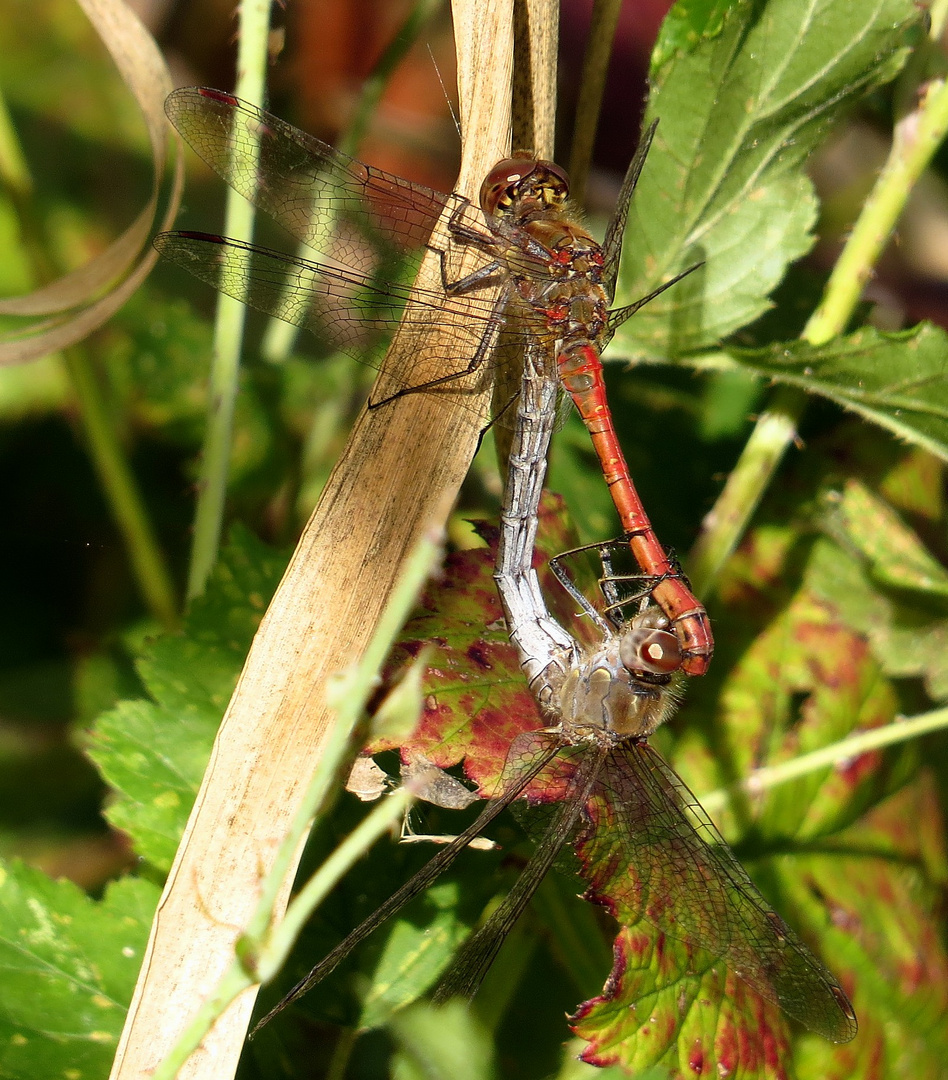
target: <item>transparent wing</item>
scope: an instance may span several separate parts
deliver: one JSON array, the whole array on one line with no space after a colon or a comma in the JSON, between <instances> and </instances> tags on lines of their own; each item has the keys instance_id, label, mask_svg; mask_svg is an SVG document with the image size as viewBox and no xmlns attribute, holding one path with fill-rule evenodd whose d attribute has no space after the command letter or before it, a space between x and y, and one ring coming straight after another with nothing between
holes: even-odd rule
<instances>
[{"instance_id":1,"label":"transparent wing","mask_svg":"<svg viewBox=\"0 0 948 1080\"><path fill-rule=\"evenodd\" d=\"M546 874L557 860L561 849L572 837L602 762L602 752L594 749L584 752L570 780L570 792L566 799L556 805L556 810L534 853L507 896L485 923L465 942L436 991L433 999L436 1004L454 997L471 998L477 991L505 939L530 901ZM570 749L564 749L563 754L570 757Z\"/></svg>"},{"instance_id":2,"label":"transparent wing","mask_svg":"<svg viewBox=\"0 0 948 1080\"><path fill-rule=\"evenodd\" d=\"M485 339L504 318L495 301L465 295L461 307L437 293L377 280L354 269L313 262L214 234L194 232L160 233L153 242L158 251L209 285L265 313L307 329L330 348L339 349L372 366L378 366L389 338L404 318L410 328L440 328L441 350L413 358L410 385L419 386L450 371L463 372Z\"/></svg>"},{"instance_id":3,"label":"transparent wing","mask_svg":"<svg viewBox=\"0 0 948 1080\"><path fill-rule=\"evenodd\" d=\"M436 879L492 820L536 783L542 783L542 774L560 751L560 742L544 731L526 733L514 740L508 755L498 792L487 804L473 824L442 849L419 871L329 953L256 1024L251 1033L251 1037L289 1004L303 995L327 975L364 939Z\"/></svg>"},{"instance_id":4,"label":"transparent wing","mask_svg":"<svg viewBox=\"0 0 948 1080\"><path fill-rule=\"evenodd\" d=\"M592 822L577 847L595 898L612 909L619 921L634 922L640 915L671 937L699 946L722 958L735 973L761 994L812 1030L837 1043L852 1040L858 1028L852 1006L834 977L766 902L686 785L648 744L629 741L611 751L588 804Z\"/></svg>"},{"instance_id":5,"label":"transparent wing","mask_svg":"<svg viewBox=\"0 0 948 1080\"><path fill-rule=\"evenodd\" d=\"M326 237L337 231L338 222L356 221L359 233L368 228L375 238L402 250L420 249L428 240L433 226L448 205L462 209L470 205L459 195L446 195L352 159L275 116L223 92L205 88L181 88L166 99L165 112L187 143L230 185L300 240L360 270L363 253L354 240L349 251L343 240L332 253L325 248Z\"/></svg>"}]
</instances>

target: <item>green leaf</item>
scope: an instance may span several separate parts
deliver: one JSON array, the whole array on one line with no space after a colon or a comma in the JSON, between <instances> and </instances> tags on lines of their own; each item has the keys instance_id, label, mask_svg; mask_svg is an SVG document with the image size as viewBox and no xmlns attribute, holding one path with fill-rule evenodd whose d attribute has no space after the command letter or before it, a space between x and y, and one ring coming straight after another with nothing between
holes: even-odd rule
<instances>
[{"instance_id":1,"label":"green leaf","mask_svg":"<svg viewBox=\"0 0 948 1080\"><path fill-rule=\"evenodd\" d=\"M933 786L922 778L878 807L843 834L831 856L788 859L781 867L781 883L788 902L812 925L825 918L825 897L831 897L831 920L821 931L823 951L835 970L842 973L860 1020L860 1035L849 1046L832 1047L816 1039L800 1040L796 1062L799 1076L883 1076L897 1080L941 1075L948 1050L948 1038L942 1018L948 1005L948 964L940 899L946 878L941 800Z\"/></svg>"},{"instance_id":2,"label":"green leaf","mask_svg":"<svg viewBox=\"0 0 948 1080\"><path fill-rule=\"evenodd\" d=\"M454 1080L461 1075L468 1080L490 1080L495 1076L493 1047L490 1039L478 1021L476 1012L463 1003L455 1001L438 1008L423 1004L404 1010L391 1022L390 1031L400 1050L393 1073L395 1080Z\"/></svg>"},{"instance_id":3,"label":"green leaf","mask_svg":"<svg viewBox=\"0 0 948 1080\"><path fill-rule=\"evenodd\" d=\"M837 541L860 557L869 573L880 586L916 592L928 596L929 600L948 598L948 571L928 552L917 535L885 501L871 492L866 485L853 478L845 484L842 491L827 499L822 524Z\"/></svg>"},{"instance_id":4,"label":"green leaf","mask_svg":"<svg viewBox=\"0 0 948 1080\"><path fill-rule=\"evenodd\" d=\"M945 378L945 363L948 356L948 337L940 328L926 325L901 333L884 334L868 327L819 347L793 342L758 351L730 350L730 356L746 368L771 379L822 395L904 439L920 446L944 460L948 460L948 385Z\"/></svg>"},{"instance_id":5,"label":"green leaf","mask_svg":"<svg viewBox=\"0 0 948 1080\"><path fill-rule=\"evenodd\" d=\"M397 1011L410 1004L432 987L469 931L469 926L458 918L458 886L456 882L446 882L430 887L424 895L431 917L422 924L401 919L393 927L362 1000L362 1011L359 1021L360 1029L376 1028L388 1023Z\"/></svg>"},{"instance_id":6,"label":"green leaf","mask_svg":"<svg viewBox=\"0 0 948 1080\"><path fill-rule=\"evenodd\" d=\"M851 626L867 636L879 665L892 677L922 677L928 692L935 701L948 699L948 616L945 612L944 572L917 537L884 501L868 492L854 480L824 500L820 521L836 542L822 540L815 545L808 572L808 582L816 594L833 604Z\"/></svg>"},{"instance_id":7,"label":"green leaf","mask_svg":"<svg viewBox=\"0 0 948 1080\"><path fill-rule=\"evenodd\" d=\"M765 1002L709 954L656 935L652 926L634 922L623 928L616 940L614 972L603 994L583 1005L571 1019L572 1030L588 1042L581 1059L599 1066L620 1064L634 1076L650 1066L664 1065L673 1077L727 1075L730 1080L761 1080L786 1076L785 1066L790 1050L785 1024L777 1008Z\"/></svg>"},{"instance_id":8,"label":"green leaf","mask_svg":"<svg viewBox=\"0 0 948 1080\"><path fill-rule=\"evenodd\" d=\"M21 1080L47 1080L51 1077L105 1077L112 1062L143 955L159 890L151 883L129 877L110 886L101 902L94 901L69 881L53 881L40 872L15 863L0 870L0 963L4 974L0 986L0 1075Z\"/></svg>"},{"instance_id":9,"label":"green leaf","mask_svg":"<svg viewBox=\"0 0 948 1080\"><path fill-rule=\"evenodd\" d=\"M696 48L702 40L709 40L721 32L727 11L733 4L733 0L680 0L670 10L662 25L651 59L652 72L659 72L673 56Z\"/></svg>"},{"instance_id":10,"label":"green leaf","mask_svg":"<svg viewBox=\"0 0 948 1080\"><path fill-rule=\"evenodd\" d=\"M182 634L161 637L150 645L139 663L140 674L153 700L126 701L101 717L93 729L89 754L118 796L105 811L111 823L130 834L137 852L162 871L169 868L203 774L217 730L259 621L285 567L285 559L242 530L234 530L204 595L193 603Z\"/></svg>"},{"instance_id":11,"label":"green leaf","mask_svg":"<svg viewBox=\"0 0 948 1080\"><path fill-rule=\"evenodd\" d=\"M766 5L745 0L730 5L722 26L709 14L694 24L705 37L696 45L688 35L677 53L663 36L646 122L658 117L661 121L633 203L623 250L622 294L616 304L630 303L676 272L702 261L703 267L627 322L616 337L619 354L662 359L708 346L760 316L788 264L811 248L816 209L811 184L802 171L803 161L822 138L830 121L854 100L895 75L904 60L905 29L920 16L911 0L872 0L856 5L847 0L771 0Z\"/></svg>"}]
</instances>

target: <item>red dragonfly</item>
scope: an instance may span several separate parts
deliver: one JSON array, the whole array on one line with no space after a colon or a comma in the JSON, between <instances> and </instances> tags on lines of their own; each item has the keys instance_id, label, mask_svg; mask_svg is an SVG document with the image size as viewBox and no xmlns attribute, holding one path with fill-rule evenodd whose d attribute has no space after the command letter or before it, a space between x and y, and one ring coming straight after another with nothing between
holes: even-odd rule
<instances>
[{"instance_id":1,"label":"red dragonfly","mask_svg":"<svg viewBox=\"0 0 948 1080\"><path fill-rule=\"evenodd\" d=\"M375 332L391 333L402 319L419 323L450 322L450 354L419 359L411 385L396 385L374 405L416 390L448 390L460 379L485 367L503 328L506 342L535 346L538 341L556 357L560 380L586 424L633 555L652 585L651 594L668 617L681 645L682 670L693 676L705 673L714 648L708 616L678 567L658 541L631 478L607 404L600 355L618 326L677 278L636 303L611 310L628 207L654 131L646 133L626 177L602 247L570 216L568 179L560 167L523 152L497 163L481 186L480 212L460 194L444 194L354 160L276 117L219 90L186 87L169 95L165 110L177 130L220 176L298 239L322 253L328 261L313 262L212 234L188 232L161 233L155 240L156 249L214 287L265 312L311 330L328 343L365 360ZM426 248L440 252L444 294L386 280L394 255ZM451 248L482 251L486 262L461 278L451 273Z\"/></svg>"}]
</instances>

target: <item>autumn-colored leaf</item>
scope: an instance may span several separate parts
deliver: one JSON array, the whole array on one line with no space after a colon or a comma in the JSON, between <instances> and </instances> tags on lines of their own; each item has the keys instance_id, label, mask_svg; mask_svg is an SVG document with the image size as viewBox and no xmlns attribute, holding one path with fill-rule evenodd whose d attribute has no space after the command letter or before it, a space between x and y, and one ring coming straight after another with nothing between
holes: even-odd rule
<instances>
[{"instance_id":1,"label":"autumn-colored leaf","mask_svg":"<svg viewBox=\"0 0 948 1080\"><path fill-rule=\"evenodd\" d=\"M404 757L420 753L443 769L463 761L466 775L488 794L498 787L510 746L518 734L544 726L538 710L529 691L509 639L493 576L497 534L493 526L479 525L479 531L491 547L457 552L446 559L443 574L424 591L419 609L405 629L390 666L390 677L415 658L423 647L433 647L433 656L424 679L425 703L422 719L410 740L399 743ZM549 499L544 502L535 565L544 568L547 559L572 543L561 500ZM558 585L548 591L562 594L561 610L571 619L575 605ZM395 747L394 741L381 739L371 745L372 752Z\"/></svg>"}]
</instances>

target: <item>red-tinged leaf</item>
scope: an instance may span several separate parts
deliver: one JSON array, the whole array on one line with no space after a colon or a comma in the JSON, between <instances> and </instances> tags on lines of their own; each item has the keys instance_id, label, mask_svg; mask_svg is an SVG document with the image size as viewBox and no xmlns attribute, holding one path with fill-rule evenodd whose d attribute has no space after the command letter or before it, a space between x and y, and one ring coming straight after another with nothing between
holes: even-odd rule
<instances>
[{"instance_id":1,"label":"red-tinged leaf","mask_svg":"<svg viewBox=\"0 0 948 1080\"><path fill-rule=\"evenodd\" d=\"M813 589L835 605L849 623L867 635L875 656L888 674L899 677L922 677L930 695L937 700L948 696L948 621L944 616L946 572L917 536L883 500L859 484L850 483L824 500L820 522L836 543L822 542L815 547L807 578Z\"/></svg>"},{"instance_id":2,"label":"red-tinged leaf","mask_svg":"<svg viewBox=\"0 0 948 1080\"><path fill-rule=\"evenodd\" d=\"M614 967L601 996L584 1003L570 1021L575 1034L590 1042L581 1059L596 1066L621 1065L633 1075L658 1064L668 1069L670 1080L707 1076L741 1080L782 1080L790 1075L787 1028L777 1008L759 997L706 951L687 948L644 925L625 927L614 945Z\"/></svg>"},{"instance_id":3,"label":"red-tinged leaf","mask_svg":"<svg viewBox=\"0 0 948 1080\"><path fill-rule=\"evenodd\" d=\"M879 485L879 493L900 512L930 523L940 522L945 507L944 492L945 465L937 458L919 449L901 453L896 462L885 474Z\"/></svg>"},{"instance_id":4,"label":"red-tinged leaf","mask_svg":"<svg viewBox=\"0 0 948 1080\"><path fill-rule=\"evenodd\" d=\"M729 566L726 590L730 601L746 606L748 629L764 617L763 630L745 644L725 681L713 732L691 728L678 744L675 761L698 791L728 784L762 766L773 766L842 739L856 731L893 723L899 708L897 696L867 641L832 603L810 588L813 560L822 542L817 542L801 588L788 595L785 582L799 579L800 569L788 566L794 552L791 529L757 529ZM767 792L753 810L744 803L731 804L718 823L731 839L746 831L749 813L754 813L754 833L761 838L785 842L791 838L811 840L837 832L904 781L913 751L910 747L897 752L862 754L857 760L823 768ZM742 828L732 814L740 809Z\"/></svg>"},{"instance_id":5,"label":"red-tinged leaf","mask_svg":"<svg viewBox=\"0 0 948 1080\"><path fill-rule=\"evenodd\" d=\"M839 1002L835 980L765 901L687 788L647 743L630 743L609 752L587 806L588 821L575 846L589 886L586 898L607 908L624 927L646 920L665 935L664 950L684 965L694 948L705 948L766 1000L781 1007L809 1027L836 1041L851 1038L856 1029ZM622 995L641 993L635 982L632 987L621 986ZM622 982L623 973L617 969L610 978L614 987ZM675 1026L677 1014L662 1020Z\"/></svg>"},{"instance_id":6,"label":"red-tinged leaf","mask_svg":"<svg viewBox=\"0 0 948 1080\"><path fill-rule=\"evenodd\" d=\"M781 875L782 885L798 910L826 907L824 897L814 894L815 879L831 898L832 927L823 934L825 952L851 992L860 1020L860 1036L846 1047L830 1047L817 1040L801 1040L798 1050L798 1075L845 1080L853 1076L875 1076L895 1080L942 1075L948 1054L948 1032L943 1021L948 1009L948 961L943 898L946 873L942 810L936 790L923 774L916 782L872 811L845 833L840 843L853 852L852 856L794 859Z\"/></svg>"},{"instance_id":7,"label":"red-tinged leaf","mask_svg":"<svg viewBox=\"0 0 948 1080\"><path fill-rule=\"evenodd\" d=\"M389 676L414 658L425 645L434 646L434 655L423 681L426 695L423 716L411 739L400 745L404 756L420 753L443 769L464 761L465 774L489 795L497 788L511 743L521 733L542 727L543 722L527 686L509 639L493 576L498 531L491 525L477 525L491 548L464 551L448 557L443 574L424 591L418 613L410 620L394 653ZM561 499L545 498L540 514L540 533L533 564L544 569L548 558L573 542ZM558 584L547 586L551 595L562 594L568 601L562 609L572 618L575 605ZM390 741L378 740L371 747L372 752L395 747Z\"/></svg>"},{"instance_id":8,"label":"red-tinged leaf","mask_svg":"<svg viewBox=\"0 0 948 1080\"><path fill-rule=\"evenodd\" d=\"M824 499L823 526L842 546L859 556L874 580L881 585L942 598L948 596L948 572L924 546L915 532L907 526L899 514L883 499L858 480L850 479L838 490L827 493Z\"/></svg>"},{"instance_id":9,"label":"red-tinged leaf","mask_svg":"<svg viewBox=\"0 0 948 1080\"><path fill-rule=\"evenodd\" d=\"M723 722L736 750L738 774L745 775L759 764L776 765L839 740L856 731L892 723L898 711L897 694L873 657L865 639L842 622L832 607L819 602L804 588L786 610L755 642L732 674L723 697ZM757 815L756 828L764 837L812 839L838 831L891 790L894 773L902 774L898 755L871 753L836 767L825 767L765 794Z\"/></svg>"},{"instance_id":10,"label":"red-tinged leaf","mask_svg":"<svg viewBox=\"0 0 948 1080\"><path fill-rule=\"evenodd\" d=\"M402 745L403 754L420 753L442 768L464 761L468 777L489 790L499 778L509 746L518 733L541 726L539 714L521 673L516 653L509 641L493 579L490 553L479 548L449 556L441 579L427 588L421 600L421 611L412 618L392 656L395 669L414 658L425 645L434 645L434 655L423 682L426 694L423 716L411 740ZM372 750L392 748L391 743L374 743Z\"/></svg>"}]
</instances>

